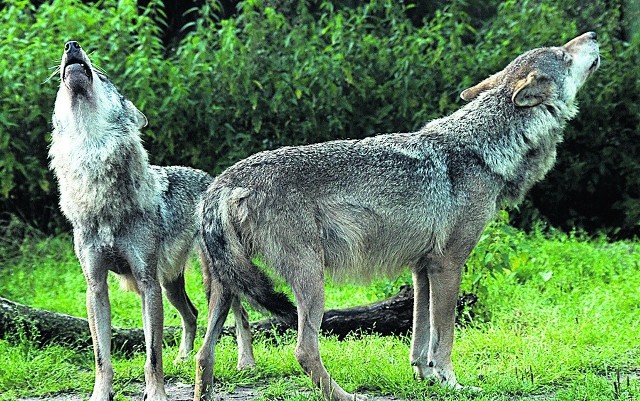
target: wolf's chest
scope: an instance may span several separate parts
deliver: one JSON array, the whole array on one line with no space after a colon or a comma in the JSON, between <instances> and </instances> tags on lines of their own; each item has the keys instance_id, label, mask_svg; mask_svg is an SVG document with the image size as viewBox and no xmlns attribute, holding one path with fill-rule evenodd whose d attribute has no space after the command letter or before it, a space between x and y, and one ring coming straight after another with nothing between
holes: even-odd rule
<instances>
[{"instance_id":1,"label":"wolf's chest","mask_svg":"<svg viewBox=\"0 0 640 401\"><path fill-rule=\"evenodd\" d=\"M52 165L58 177L60 188L60 205L65 215L75 224L90 221L109 221L116 224L132 214L146 212L153 209L155 188L154 181L143 156L121 146L110 149L77 149L73 152L66 152L58 154Z\"/></svg>"}]
</instances>

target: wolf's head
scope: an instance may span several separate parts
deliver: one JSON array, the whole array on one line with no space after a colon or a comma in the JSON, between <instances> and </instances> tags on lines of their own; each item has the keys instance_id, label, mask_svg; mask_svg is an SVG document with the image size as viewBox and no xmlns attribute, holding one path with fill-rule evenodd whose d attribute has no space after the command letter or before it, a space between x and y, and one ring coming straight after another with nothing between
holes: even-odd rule
<instances>
[{"instance_id":1,"label":"wolf's head","mask_svg":"<svg viewBox=\"0 0 640 401\"><path fill-rule=\"evenodd\" d=\"M496 88L501 88L505 90L516 107L525 107L548 106L554 109L563 106L572 106L578 90L589 76L597 69L600 63L599 50L596 33L588 32L559 47L548 47L535 49L527 52L517 58L501 71L493 75L476 85L463 91L460 96L464 101L471 101L483 93Z\"/></svg>"},{"instance_id":2,"label":"wolf's head","mask_svg":"<svg viewBox=\"0 0 640 401\"><path fill-rule=\"evenodd\" d=\"M57 96L54 109L53 123L56 130L64 130L70 128L87 127L86 132L108 132L114 129L121 130L136 130L143 127L147 124L146 118L132 103L119 93L117 89L104 74L94 68L86 53L76 41L69 41L65 45L60 66L61 83Z\"/></svg>"}]
</instances>

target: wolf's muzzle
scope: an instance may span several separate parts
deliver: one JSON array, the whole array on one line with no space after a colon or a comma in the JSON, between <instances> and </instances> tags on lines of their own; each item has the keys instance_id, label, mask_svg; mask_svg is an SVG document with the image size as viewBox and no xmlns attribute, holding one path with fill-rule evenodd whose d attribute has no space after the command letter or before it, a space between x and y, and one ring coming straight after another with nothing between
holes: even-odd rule
<instances>
[{"instance_id":1,"label":"wolf's muzzle","mask_svg":"<svg viewBox=\"0 0 640 401\"><path fill-rule=\"evenodd\" d=\"M77 41L70 41L65 44L61 64L61 77L67 87L73 91L82 90L87 91L87 85L91 83L93 79L91 64L85 52Z\"/></svg>"}]
</instances>

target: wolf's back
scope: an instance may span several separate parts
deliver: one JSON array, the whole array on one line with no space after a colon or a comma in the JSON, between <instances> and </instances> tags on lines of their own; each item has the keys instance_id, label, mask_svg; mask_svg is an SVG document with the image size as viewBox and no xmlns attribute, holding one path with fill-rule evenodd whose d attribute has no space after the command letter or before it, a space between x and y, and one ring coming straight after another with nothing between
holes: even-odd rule
<instances>
[{"instance_id":1,"label":"wolf's back","mask_svg":"<svg viewBox=\"0 0 640 401\"><path fill-rule=\"evenodd\" d=\"M157 194L157 207L161 216L160 235L166 246L170 249L174 249L174 244L181 242L194 242L199 225L196 212L198 206L209 184L213 181L213 177L203 171L187 167L177 166L160 167L152 166L153 178L158 181L159 194ZM184 245L178 248L183 249Z\"/></svg>"},{"instance_id":2,"label":"wolf's back","mask_svg":"<svg viewBox=\"0 0 640 401\"><path fill-rule=\"evenodd\" d=\"M201 235L205 248L205 252L209 271L224 287L232 289L236 293L243 293L251 303L261 309L265 309L275 315L286 323L292 326L297 322L297 315L296 308L286 294L275 291L273 282L265 273L252 263L251 256L246 243L242 242L238 234L238 224L243 220L241 204L251 193L249 189L241 188L215 187L215 185L208 190L200 207Z\"/></svg>"},{"instance_id":3,"label":"wolf's back","mask_svg":"<svg viewBox=\"0 0 640 401\"><path fill-rule=\"evenodd\" d=\"M166 177L166 182L163 186L163 195L167 202L171 202L174 209L187 208L192 214L200 201L206 190L213 180L213 177L206 172L188 167L178 166L168 166L166 167L154 167L161 177Z\"/></svg>"}]
</instances>

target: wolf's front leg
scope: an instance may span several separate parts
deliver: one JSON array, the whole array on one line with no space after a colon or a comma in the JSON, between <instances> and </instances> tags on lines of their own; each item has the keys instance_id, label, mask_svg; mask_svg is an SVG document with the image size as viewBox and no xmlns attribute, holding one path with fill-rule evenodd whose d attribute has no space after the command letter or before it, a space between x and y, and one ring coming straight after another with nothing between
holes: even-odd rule
<instances>
[{"instance_id":1,"label":"wolf's front leg","mask_svg":"<svg viewBox=\"0 0 640 401\"><path fill-rule=\"evenodd\" d=\"M123 254L129 265L136 282L142 302L142 313L146 352L146 361L144 369L145 375L145 384L144 401L167 401L164 385L162 354L163 338L163 316L162 289L158 279L156 247L152 243L144 244L140 243L138 238L132 238L123 240Z\"/></svg>"},{"instance_id":2,"label":"wolf's front leg","mask_svg":"<svg viewBox=\"0 0 640 401\"><path fill-rule=\"evenodd\" d=\"M146 386L144 400L147 401L166 401L167 398L164 387L162 356L163 334L163 314L162 293L160 285L157 280L149 278L138 283L142 300L143 310L143 325L145 337L146 353L146 361L144 369Z\"/></svg>"},{"instance_id":3,"label":"wolf's front leg","mask_svg":"<svg viewBox=\"0 0 640 401\"><path fill-rule=\"evenodd\" d=\"M111 362L111 312L108 291L107 278L108 268L101 263L101 259L97 253L87 248L81 249L77 248L77 254L82 266L87 284L86 300L87 312L94 352L95 368L95 380L93 392L90 401L109 401L113 399L112 385L113 379L113 370Z\"/></svg>"},{"instance_id":4,"label":"wolf's front leg","mask_svg":"<svg viewBox=\"0 0 640 401\"><path fill-rule=\"evenodd\" d=\"M428 272L430 295L430 315L431 325L428 358L428 367L432 369L432 376L444 385L457 389L461 388L456 379L451 359L454 335L455 315L458 292L460 287L461 271L461 266L445 257L432 259Z\"/></svg>"},{"instance_id":5,"label":"wolf's front leg","mask_svg":"<svg viewBox=\"0 0 640 401\"><path fill-rule=\"evenodd\" d=\"M430 297L429 282L427 272L427 266L423 264L413 268L414 300L413 331L411 345L410 358L410 362L414 369L415 377L421 380L436 380L435 373L429 365L428 357L431 325L430 322Z\"/></svg>"}]
</instances>

